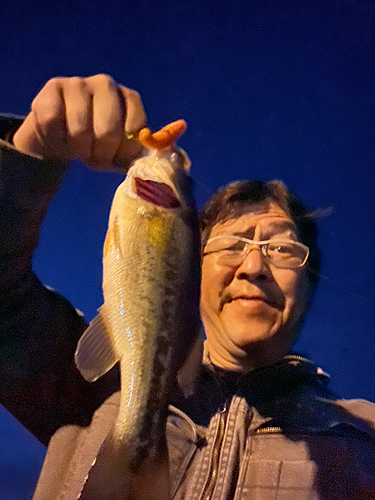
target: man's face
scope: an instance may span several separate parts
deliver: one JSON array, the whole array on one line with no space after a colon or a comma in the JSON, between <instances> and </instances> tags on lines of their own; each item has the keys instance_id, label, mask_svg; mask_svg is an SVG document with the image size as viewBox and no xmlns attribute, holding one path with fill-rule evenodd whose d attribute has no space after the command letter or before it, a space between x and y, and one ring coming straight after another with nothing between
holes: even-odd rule
<instances>
[{"instance_id":1,"label":"man's face","mask_svg":"<svg viewBox=\"0 0 375 500\"><path fill-rule=\"evenodd\" d=\"M228 369L244 369L274 361L283 357L288 351L298 333L299 323L306 309L308 284L304 268L290 269L277 268L267 261L258 247L254 246L242 263L235 267L221 265L217 264L217 252L204 256L202 268L201 312L207 338L207 346L213 363ZM297 241L296 229L291 217L277 204L269 199L250 206L249 212L238 218L214 226L209 237L234 234L258 241L273 239L291 239Z\"/></svg>"}]
</instances>

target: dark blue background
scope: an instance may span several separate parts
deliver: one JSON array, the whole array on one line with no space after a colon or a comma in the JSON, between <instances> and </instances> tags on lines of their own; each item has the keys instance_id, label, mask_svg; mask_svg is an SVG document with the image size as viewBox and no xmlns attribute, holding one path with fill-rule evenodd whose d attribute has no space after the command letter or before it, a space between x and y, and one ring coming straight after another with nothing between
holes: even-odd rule
<instances>
[{"instance_id":1,"label":"dark blue background","mask_svg":"<svg viewBox=\"0 0 375 500\"><path fill-rule=\"evenodd\" d=\"M190 154L199 206L220 186L234 179L281 179L312 208L333 206L333 213L319 224L321 245L324 258L321 283L297 348L305 352L332 375L332 387L346 397L360 397L375 401L374 366L375 343L374 228L375 201L374 144L374 47L375 5L372 0L234 1L181 1L121 0L61 2L16 0L1 4L0 55L0 109L7 112L26 113L35 94L50 77L76 75L86 76L101 72L111 74L118 81L139 91L143 97L151 126L155 129L177 118L185 118L189 127L179 144ZM121 175L94 173L77 162L70 171L60 192L52 203L34 262L35 268L43 282L59 290L91 319L101 304L101 254L110 202ZM2 409L0 419L0 499L14 500L30 498L43 458L44 449Z\"/></svg>"}]
</instances>

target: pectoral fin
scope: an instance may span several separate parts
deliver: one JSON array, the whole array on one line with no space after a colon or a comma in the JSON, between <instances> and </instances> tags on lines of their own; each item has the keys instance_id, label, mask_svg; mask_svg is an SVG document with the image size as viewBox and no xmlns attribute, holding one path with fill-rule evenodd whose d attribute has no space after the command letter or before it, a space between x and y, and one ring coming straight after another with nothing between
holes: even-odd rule
<instances>
[{"instance_id":1,"label":"pectoral fin","mask_svg":"<svg viewBox=\"0 0 375 500\"><path fill-rule=\"evenodd\" d=\"M106 326L101 309L99 314L92 320L80 339L78 343L75 355L75 362L78 369L86 380L90 382L94 382L112 368L119 359L119 357L114 348L110 332Z\"/></svg>"}]
</instances>

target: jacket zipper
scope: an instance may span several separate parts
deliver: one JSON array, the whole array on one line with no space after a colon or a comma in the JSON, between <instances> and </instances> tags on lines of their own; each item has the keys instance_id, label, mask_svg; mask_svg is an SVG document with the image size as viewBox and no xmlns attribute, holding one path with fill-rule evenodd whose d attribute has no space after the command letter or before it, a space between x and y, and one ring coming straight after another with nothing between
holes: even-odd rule
<instances>
[{"instance_id":1,"label":"jacket zipper","mask_svg":"<svg viewBox=\"0 0 375 500\"><path fill-rule=\"evenodd\" d=\"M217 480L218 469L220 457L226 426L228 410L227 401L222 409L221 408L220 414L217 432L213 449L212 453L210 469L209 477L208 479L201 498L203 500L210 500Z\"/></svg>"},{"instance_id":2,"label":"jacket zipper","mask_svg":"<svg viewBox=\"0 0 375 500\"><path fill-rule=\"evenodd\" d=\"M289 354L291 355L287 355L282 359L291 360L296 360L308 362L311 364L311 361L307 358L297 354Z\"/></svg>"},{"instance_id":3,"label":"jacket zipper","mask_svg":"<svg viewBox=\"0 0 375 500\"><path fill-rule=\"evenodd\" d=\"M265 434L278 433L282 433L282 429L281 427L273 426L272 427L268 427L257 429L255 432L255 434Z\"/></svg>"},{"instance_id":4,"label":"jacket zipper","mask_svg":"<svg viewBox=\"0 0 375 500\"><path fill-rule=\"evenodd\" d=\"M201 500L211 500L212 494L216 484L220 457L226 427L228 408L227 401L221 410L220 413L218 428L212 453L211 463L209 476L201 497ZM274 426L256 430L256 434L261 434L282 433L281 427ZM289 359L296 359L302 361L309 361L305 358L298 355L290 355Z\"/></svg>"}]
</instances>

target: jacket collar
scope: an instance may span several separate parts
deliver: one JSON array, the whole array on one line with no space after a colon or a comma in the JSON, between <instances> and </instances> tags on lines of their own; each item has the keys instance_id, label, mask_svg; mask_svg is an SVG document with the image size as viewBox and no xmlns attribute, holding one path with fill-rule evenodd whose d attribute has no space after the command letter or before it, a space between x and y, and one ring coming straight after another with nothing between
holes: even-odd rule
<instances>
[{"instance_id":1,"label":"jacket collar","mask_svg":"<svg viewBox=\"0 0 375 500\"><path fill-rule=\"evenodd\" d=\"M254 369L244 375L240 376L233 392L236 396L243 397L258 416L259 427L274 428L280 428L282 432L295 434L342 433L346 435L350 432L356 434L368 434L375 440L375 431L365 420L358 418L337 404L337 396L327 388L330 378L327 374L312 361L297 354L286 355L281 361ZM203 362L204 370L220 380L222 376L217 374L218 370L211 362L206 346L204 346Z\"/></svg>"},{"instance_id":2,"label":"jacket collar","mask_svg":"<svg viewBox=\"0 0 375 500\"><path fill-rule=\"evenodd\" d=\"M323 385L328 385L330 378L329 374L325 372L312 361L298 354L289 354L279 361L253 369L243 376L239 376L241 383L248 379L258 383L271 379L273 384L277 379L285 383L289 380L294 383L301 379L306 380L306 378L314 379ZM204 341L203 354L203 365L209 370L213 372L226 372L224 370L219 369L213 365L205 342Z\"/></svg>"}]
</instances>

